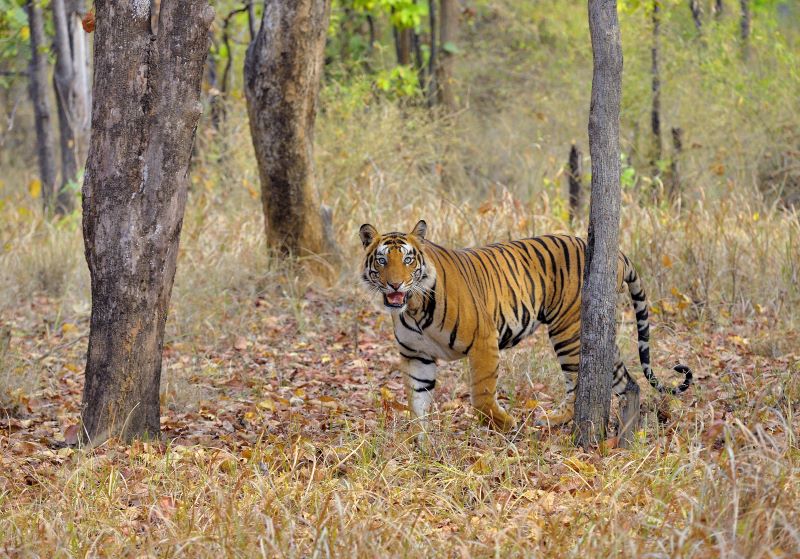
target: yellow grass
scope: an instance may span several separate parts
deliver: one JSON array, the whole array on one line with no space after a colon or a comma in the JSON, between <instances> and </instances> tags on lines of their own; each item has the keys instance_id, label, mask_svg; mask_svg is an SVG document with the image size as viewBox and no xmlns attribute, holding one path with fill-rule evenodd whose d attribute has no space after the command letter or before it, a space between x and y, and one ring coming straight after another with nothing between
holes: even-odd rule
<instances>
[{"instance_id":1,"label":"yellow grass","mask_svg":"<svg viewBox=\"0 0 800 559\"><path fill-rule=\"evenodd\" d=\"M782 110L798 99L796 78L766 92L771 102L763 102L748 88L759 74L783 75L787 61L765 54L767 39L754 37L754 55L764 62L726 89L713 64L733 64L730 52L704 58L681 42L666 50L694 53L667 65L667 120L686 129L688 147L682 166L685 193L679 204L653 203L645 153L647 110L646 56L638 13L622 17L627 66L623 148L639 175L623 192L621 247L638 265L652 305L655 372L670 380L668 366L682 360L694 369L697 383L682 399L660 403L642 381L645 419L632 449L584 453L573 447L568 430L534 429L532 419L561 398L560 373L544 336L504 354L500 392L522 429L507 437L487 431L469 410L462 364L443 368L430 448L422 452L405 442L407 424L388 322L357 284L361 250L356 231L366 221L383 230L410 228L419 218L427 219L431 238L444 245L461 246L549 232L585 233L585 219L568 224L563 166L572 140L584 149L590 61L584 45L564 53L563 40L581 35L582 9L545 22L555 3L478 3L480 18L464 32L483 46L464 54L457 78L463 111L434 117L419 104L376 99L349 83L329 82L323 92L315 148L320 199L334 209L334 229L346 262L331 287L266 253L257 178L242 100L232 100L222 132L201 126L167 331L162 391L165 441L106 446L88 453L64 446L65 429L77 422L90 303L79 215L44 224L27 187L36 169L9 167L0 190L0 500L0 553L14 557L129 556L252 557L792 557L800 554L800 419L800 333L800 215L759 194L757 169L766 154L784 148L789 136L770 132L797 128L796 111ZM629 367L640 380L630 313L624 312L618 339ZM506 38L488 33L507 28Z\"/></svg>"}]
</instances>

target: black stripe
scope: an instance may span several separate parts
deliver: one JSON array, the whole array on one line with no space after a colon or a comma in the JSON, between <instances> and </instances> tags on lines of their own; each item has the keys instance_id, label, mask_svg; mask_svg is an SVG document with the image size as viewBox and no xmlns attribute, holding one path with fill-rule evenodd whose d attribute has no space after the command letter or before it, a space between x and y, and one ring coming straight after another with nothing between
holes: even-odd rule
<instances>
[{"instance_id":1,"label":"black stripe","mask_svg":"<svg viewBox=\"0 0 800 559\"><path fill-rule=\"evenodd\" d=\"M435 362L434 360L418 356L414 356L408 355L400 351L400 355L405 358L411 360L415 360L427 365L434 364Z\"/></svg>"},{"instance_id":2,"label":"black stripe","mask_svg":"<svg viewBox=\"0 0 800 559\"><path fill-rule=\"evenodd\" d=\"M435 388L436 380L420 379L411 375L408 376L415 381L427 385L422 388L414 388L415 392L420 392L431 391Z\"/></svg>"}]
</instances>

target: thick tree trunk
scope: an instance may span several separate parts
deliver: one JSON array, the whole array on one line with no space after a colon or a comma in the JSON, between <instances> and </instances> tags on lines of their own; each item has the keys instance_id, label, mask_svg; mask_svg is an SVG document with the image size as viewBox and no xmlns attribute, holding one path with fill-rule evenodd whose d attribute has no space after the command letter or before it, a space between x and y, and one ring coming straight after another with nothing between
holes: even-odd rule
<instances>
[{"instance_id":1,"label":"thick tree trunk","mask_svg":"<svg viewBox=\"0 0 800 559\"><path fill-rule=\"evenodd\" d=\"M25 6L29 22L31 55L29 72L30 88L30 95L34 108L38 164L41 183L41 193L45 215L50 215L55 208L56 165L53 133L52 129L51 112L47 83L47 57L43 49L45 42L44 28L42 11L38 3L34 0L28 0Z\"/></svg>"},{"instance_id":2,"label":"thick tree trunk","mask_svg":"<svg viewBox=\"0 0 800 559\"><path fill-rule=\"evenodd\" d=\"M454 53L452 49L457 34L459 13L457 0L441 0L439 14L439 50L436 77L436 82L438 89L438 102L451 111L457 109L457 104L453 86Z\"/></svg>"},{"instance_id":3,"label":"thick tree trunk","mask_svg":"<svg viewBox=\"0 0 800 559\"><path fill-rule=\"evenodd\" d=\"M86 257L91 275L92 308L82 415L84 440L96 445L111 435L129 439L140 436L158 437L160 427L159 392L164 329L175 270L180 232L187 195L187 174L194 136L201 110L200 87L208 46L208 31L215 13L205 0L165 2L151 13L150 3L96 0L94 97L90 148L83 190L83 227Z\"/></svg>"},{"instance_id":4,"label":"thick tree trunk","mask_svg":"<svg viewBox=\"0 0 800 559\"><path fill-rule=\"evenodd\" d=\"M651 128L653 139L653 155L651 163L652 171L653 176L660 176L660 171L659 164L663 156L663 145L661 133L660 72L660 17L661 0L653 0L652 9L652 25L651 72L652 105L651 112Z\"/></svg>"},{"instance_id":5,"label":"thick tree trunk","mask_svg":"<svg viewBox=\"0 0 800 559\"><path fill-rule=\"evenodd\" d=\"M259 169L266 234L268 246L283 254L302 256L315 255L331 255L335 253L333 240L326 231L316 194L313 155L313 136L330 6L329 0L276 0L266 4L260 29L247 51L244 70L246 95L251 134Z\"/></svg>"},{"instance_id":6,"label":"thick tree trunk","mask_svg":"<svg viewBox=\"0 0 800 559\"><path fill-rule=\"evenodd\" d=\"M620 203L619 123L623 59L616 0L589 0L589 22L594 60L589 128L589 139L592 169L590 215L581 312L581 355L575 409L575 425L578 444L586 448L604 439L610 411L611 383L616 354L615 337L615 315Z\"/></svg>"},{"instance_id":7,"label":"thick tree trunk","mask_svg":"<svg viewBox=\"0 0 800 559\"><path fill-rule=\"evenodd\" d=\"M574 143L570 150L568 163L569 203L569 214L570 224L580 213L583 205L582 196L582 155L580 150Z\"/></svg>"}]
</instances>

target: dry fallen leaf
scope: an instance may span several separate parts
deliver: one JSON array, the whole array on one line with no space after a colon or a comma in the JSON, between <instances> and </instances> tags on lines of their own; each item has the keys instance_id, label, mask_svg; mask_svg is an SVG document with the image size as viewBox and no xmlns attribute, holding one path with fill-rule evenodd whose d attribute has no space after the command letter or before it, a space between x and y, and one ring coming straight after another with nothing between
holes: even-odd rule
<instances>
[{"instance_id":1,"label":"dry fallen leaf","mask_svg":"<svg viewBox=\"0 0 800 559\"><path fill-rule=\"evenodd\" d=\"M74 424L67 427L64 431L64 440L66 444L70 446L74 446L78 444L78 438L80 426L78 424Z\"/></svg>"}]
</instances>

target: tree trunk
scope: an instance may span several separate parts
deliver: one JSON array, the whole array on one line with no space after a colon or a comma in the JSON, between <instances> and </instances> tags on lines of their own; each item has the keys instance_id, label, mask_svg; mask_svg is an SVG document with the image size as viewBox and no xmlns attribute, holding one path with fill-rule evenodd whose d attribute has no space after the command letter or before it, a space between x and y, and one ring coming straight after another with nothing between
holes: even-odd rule
<instances>
[{"instance_id":1,"label":"tree trunk","mask_svg":"<svg viewBox=\"0 0 800 559\"><path fill-rule=\"evenodd\" d=\"M73 71L73 91L75 95L74 116L75 120L74 124L76 145L75 150L80 168L85 163L88 150L92 103L91 89L90 54L89 35L83 30L82 19L85 13L84 0L71 0L66 4L67 12L67 27L71 48Z\"/></svg>"},{"instance_id":2,"label":"tree trunk","mask_svg":"<svg viewBox=\"0 0 800 559\"><path fill-rule=\"evenodd\" d=\"M409 28L395 28L394 37L395 35L396 51L397 61L398 65L411 65L412 37L412 30Z\"/></svg>"},{"instance_id":3,"label":"tree trunk","mask_svg":"<svg viewBox=\"0 0 800 559\"><path fill-rule=\"evenodd\" d=\"M428 73L428 86L426 92L427 100L429 107L435 104L438 91L435 75L438 61L437 52L437 40L436 42L437 25L436 0L428 0L430 37L429 48Z\"/></svg>"},{"instance_id":4,"label":"tree trunk","mask_svg":"<svg viewBox=\"0 0 800 559\"><path fill-rule=\"evenodd\" d=\"M689 0L689 5L693 20L698 34L702 34L702 8L699 0Z\"/></svg>"},{"instance_id":5,"label":"tree trunk","mask_svg":"<svg viewBox=\"0 0 800 559\"><path fill-rule=\"evenodd\" d=\"M570 150L568 166L569 165L568 177L569 183L569 215L570 223L574 222L574 219L580 214L582 206L582 157L580 149L573 143Z\"/></svg>"},{"instance_id":6,"label":"tree trunk","mask_svg":"<svg viewBox=\"0 0 800 559\"><path fill-rule=\"evenodd\" d=\"M623 61L616 0L589 0L589 19L593 58L593 73L589 129L589 138L592 170L589 226L581 310L581 354L575 408L575 426L578 444L585 448L604 440L610 411L611 383L616 354L615 343L615 314L620 206L619 120Z\"/></svg>"},{"instance_id":7,"label":"tree trunk","mask_svg":"<svg viewBox=\"0 0 800 559\"><path fill-rule=\"evenodd\" d=\"M678 199L682 193L682 185L680 173L680 160L682 156L683 142L683 130L679 127L673 127L671 131L673 146L673 153L671 163L671 178L669 195L671 201Z\"/></svg>"},{"instance_id":8,"label":"tree trunk","mask_svg":"<svg viewBox=\"0 0 800 559\"><path fill-rule=\"evenodd\" d=\"M56 212L61 213L71 212L73 205L73 199L67 185L77 179L78 167L76 129L79 125L78 118L79 101L77 97L78 93L76 86L77 75L74 71L74 64L72 56L72 47L69 34L68 17L64 0L51 0L55 33L54 45L56 54L54 81L59 122L62 177L56 203Z\"/></svg>"},{"instance_id":9,"label":"tree trunk","mask_svg":"<svg viewBox=\"0 0 800 559\"><path fill-rule=\"evenodd\" d=\"M750 47L749 42L751 19L749 0L740 0L741 13L740 24L740 32L742 43L742 54L744 59L747 60L749 56Z\"/></svg>"},{"instance_id":10,"label":"tree trunk","mask_svg":"<svg viewBox=\"0 0 800 559\"><path fill-rule=\"evenodd\" d=\"M717 19L721 18L724 12L724 4L723 0L715 0L713 9L715 18Z\"/></svg>"},{"instance_id":11,"label":"tree trunk","mask_svg":"<svg viewBox=\"0 0 800 559\"><path fill-rule=\"evenodd\" d=\"M458 27L458 0L441 0L439 18L440 23L439 32L439 49L436 79L438 90L438 102L451 111L457 109L457 104L453 86L453 76L454 54L453 49Z\"/></svg>"},{"instance_id":12,"label":"tree trunk","mask_svg":"<svg viewBox=\"0 0 800 559\"><path fill-rule=\"evenodd\" d=\"M50 215L55 208L56 163L51 117L51 110L47 85L47 55L42 51L45 41L43 17L41 9L36 0L28 0L25 6L29 22L31 55L29 72L30 88L30 95L34 108L38 164L41 183L41 193L45 215Z\"/></svg>"},{"instance_id":13,"label":"tree trunk","mask_svg":"<svg viewBox=\"0 0 800 559\"><path fill-rule=\"evenodd\" d=\"M187 174L194 136L202 108L199 98L204 65L208 50L208 32L215 13L205 0L166 2L151 12L149 3L95 0L96 14L94 96L90 147L83 190L83 228L86 256L91 276L92 307L82 415L84 441L96 445L112 435L128 439L141 436L157 437L160 430L159 390L164 329L175 269L188 183Z\"/></svg>"},{"instance_id":14,"label":"tree trunk","mask_svg":"<svg viewBox=\"0 0 800 559\"><path fill-rule=\"evenodd\" d=\"M325 233L322 216L316 194L313 155L313 136L330 6L329 0L276 0L265 5L262 23L255 40L248 48L245 60L245 91L252 139L259 168L267 245L283 254L301 256L335 254L333 239Z\"/></svg>"},{"instance_id":15,"label":"tree trunk","mask_svg":"<svg viewBox=\"0 0 800 559\"><path fill-rule=\"evenodd\" d=\"M651 128L653 139L653 155L651 163L653 177L660 176L660 171L659 164L663 156L663 144L661 135L660 72L659 55L660 47L659 43L660 39L660 6L661 0L653 0L652 11L652 27L651 70L652 109L651 107Z\"/></svg>"}]
</instances>

